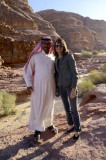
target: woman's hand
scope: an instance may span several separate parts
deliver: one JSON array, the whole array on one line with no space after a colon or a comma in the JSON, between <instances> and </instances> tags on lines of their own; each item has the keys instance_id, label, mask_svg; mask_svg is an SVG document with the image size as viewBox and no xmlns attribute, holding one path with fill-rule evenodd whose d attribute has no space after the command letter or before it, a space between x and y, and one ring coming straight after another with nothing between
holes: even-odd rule
<instances>
[{"instance_id":1,"label":"woman's hand","mask_svg":"<svg viewBox=\"0 0 106 160\"><path fill-rule=\"evenodd\" d=\"M72 99L76 97L76 89L74 88L72 88L70 95L71 100Z\"/></svg>"},{"instance_id":2,"label":"woman's hand","mask_svg":"<svg viewBox=\"0 0 106 160\"><path fill-rule=\"evenodd\" d=\"M33 90L34 89L30 86L28 87L27 88L28 94L31 94Z\"/></svg>"}]
</instances>

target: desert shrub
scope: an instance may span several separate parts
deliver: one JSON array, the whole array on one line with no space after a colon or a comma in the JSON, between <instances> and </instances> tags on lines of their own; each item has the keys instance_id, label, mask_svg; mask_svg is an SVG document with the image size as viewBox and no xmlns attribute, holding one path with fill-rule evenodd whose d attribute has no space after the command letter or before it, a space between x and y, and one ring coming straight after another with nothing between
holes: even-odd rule
<instances>
[{"instance_id":1,"label":"desert shrub","mask_svg":"<svg viewBox=\"0 0 106 160\"><path fill-rule=\"evenodd\" d=\"M83 57L87 58L91 58L92 55L91 52L83 50L81 52Z\"/></svg>"},{"instance_id":2,"label":"desert shrub","mask_svg":"<svg viewBox=\"0 0 106 160\"><path fill-rule=\"evenodd\" d=\"M105 50L93 50L92 53L93 54L95 55L106 52Z\"/></svg>"},{"instance_id":3,"label":"desert shrub","mask_svg":"<svg viewBox=\"0 0 106 160\"><path fill-rule=\"evenodd\" d=\"M103 71L104 66L105 68L105 64L100 64L98 67L99 71L100 69L102 73Z\"/></svg>"},{"instance_id":4,"label":"desert shrub","mask_svg":"<svg viewBox=\"0 0 106 160\"><path fill-rule=\"evenodd\" d=\"M91 52L93 53L92 54L96 55L100 53L99 51L95 50Z\"/></svg>"},{"instance_id":5,"label":"desert shrub","mask_svg":"<svg viewBox=\"0 0 106 160\"><path fill-rule=\"evenodd\" d=\"M78 96L81 97L86 93L95 87L95 85L93 83L90 79L84 79L86 80L82 80L82 81L78 83Z\"/></svg>"},{"instance_id":6,"label":"desert shrub","mask_svg":"<svg viewBox=\"0 0 106 160\"><path fill-rule=\"evenodd\" d=\"M3 102L3 92L0 91L0 110L2 108Z\"/></svg>"},{"instance_id":7,"label":"desert shrub","mask_svg":"<svg viewBox=\"0 0 106 160\"><path fill-rule=\"evenodd\" d=\"M0 111L3 111L3 115L10 115L14 113L15 113L15 104L16 96L13 94L7 93L7 92L2 90L1 92L0 90Z\"/></svg>"},{"instance_id":8,"label":"desert shrub","mask_svg":"<svg viewBox=\"0 0 106 160\"><path fill-rule=\"evenodd\" d=\"M93 70L95 71L91 71L89 74L89 77L92 81L94 84L106 83L106 73L96 70Z\"/></svg>"},{"instance_id":9,"label":"desert shrub","mask_svg":"<svg viewBox=\"0 0 106 160\"><path fill-rule=\"evenodd\" d=\"M102 53L106 52L105 50L101 50L98 52Z\"/></svg>"}]
</instances>

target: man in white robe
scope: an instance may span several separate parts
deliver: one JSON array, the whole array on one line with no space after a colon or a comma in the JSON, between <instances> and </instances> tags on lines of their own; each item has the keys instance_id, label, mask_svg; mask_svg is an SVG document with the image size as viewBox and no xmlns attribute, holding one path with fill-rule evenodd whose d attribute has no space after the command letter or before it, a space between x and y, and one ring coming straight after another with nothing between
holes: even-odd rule
<instances>
[{"instance_id":1,"label":"man in white robe","mask_svg":"<svg viewBox=\"0 0 106 160\"><path fill-rule=\"evenodd\" d=\"M51 129L52 132L57 133L58 131L53 124L54 105L55 91L54 72L54 60L52 56L53 55L49 53L52 48L52 41L50 37L43 37L40 42L34 49L32 52L30 57L24 68L24 77L27 87L28 92L32 93L31 94L31 110L29 122L29 129L35 131L34 137L36 142L37 142L40 140L40 136L41 132L45 131L46 127L47 128Z\"/></svg>"}]
</instances>

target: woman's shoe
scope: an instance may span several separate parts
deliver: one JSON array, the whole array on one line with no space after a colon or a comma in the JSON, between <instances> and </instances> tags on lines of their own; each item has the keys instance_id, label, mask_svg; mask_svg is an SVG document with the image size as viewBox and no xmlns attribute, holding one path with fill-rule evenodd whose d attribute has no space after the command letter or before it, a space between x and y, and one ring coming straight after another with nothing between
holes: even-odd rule
<instances>
[{"instance_id":1,"label":"woman's shoe","mask_svg":"<svg viewBox=\"0 0 106 160\"><path fill-rule=\"evenodd\" d=\"M67 134L68 134L74 131L74 127L70 129L69 129L64 133Z\"/></svg>"},{"instance_id":2,"label":"woman's shoe","mask_svg":"<svg viewBox=\"0 0 106 160\"><path fill-rule=\"evenodd\" d=\"M77 141L79 139L79 135L77 136L74 135L73 137L73 141Z\"/></svg>"}]
</instances>

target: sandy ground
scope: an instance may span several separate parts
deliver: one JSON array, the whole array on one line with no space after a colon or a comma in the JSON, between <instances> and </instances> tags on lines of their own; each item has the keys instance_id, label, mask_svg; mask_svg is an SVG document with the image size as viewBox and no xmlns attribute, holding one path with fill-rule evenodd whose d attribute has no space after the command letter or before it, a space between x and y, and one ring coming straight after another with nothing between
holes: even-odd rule
<instances>
[{"instance_id":1,"label":"sandy ground","mask_svg":"<svg viewBox=\"0 0 106 160\"><path fill-rule=\"evenodd\" d=\"M54 123L57 128L58 128L59 132L56 136L48 130L45 131L41 136L41 142L38 144L33 143L33 132L28 131L28 123L29 115L30 111L29 102L22 104L18 104L16 108L18 109L17 115L7 117L0 119L0 160L105 160L106 158L106 153L105 155L106 147L106 134L104 131L104 123L105 117L96 115L96 117L90 117L86 120L82 118L82 124L83 130L78 141L77 142L73 142L72 137L74 133L70 133L69 135L65 135L64 133L68 127L64 111L63 106L60 99L58 98L56 99L55 110ZM80 114L83 110L82 107L81 109L80 107Z\"/></svg>"}]
</instances>

